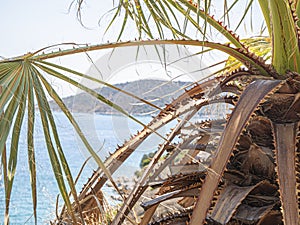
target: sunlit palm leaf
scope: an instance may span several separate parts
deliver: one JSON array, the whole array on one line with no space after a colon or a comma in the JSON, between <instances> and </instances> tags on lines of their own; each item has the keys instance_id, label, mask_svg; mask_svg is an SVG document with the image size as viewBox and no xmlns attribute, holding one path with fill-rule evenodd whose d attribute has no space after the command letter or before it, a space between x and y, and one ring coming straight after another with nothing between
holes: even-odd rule
<instances>
[{"instance_id":1,"label":"sunlit palm leaf","mask_svg":"<svg viewBox=\"0 0 300 225\"><path fill-rule=\"evenodd\" d=\"M96 161L99 166L115 186L117 188L111 176L106 169L100 158L88 143L76 122L51 86L39 71L38 68L47 73L81 88L107 104L131 118L144 126L145 125L130 115L121 108L103 97L94 91L68 78L62 74L54 70L42 65L40 60L38 65L27 58L33 55L31 53L24 58L20 57L10 60L5 60L0 63L0 85L3 89L0 98L0 110L2 114L0 122L1 136L0 144L1 148L2 162L5 178L6 212L5 216L7 224L9 221L9 205L17 163L20 133L23 124L23 120L27 107L28 125L27 136L28 158L33 204L33 215L37 223L37 212L36 169L34 142L35 104L35 99L37 102L44 131L45 141L52 166L57 183L72 220L76 222L76 218L72 210L72 206L64 179L65 177L71 190L72 196L78 204L77 194L71 172L60 142L59 136L54 119L47 98L50 95L65 112L89 151ZM56 66L50 63L52 67L84 77L96 81L96 79L60 66ZM11 132L13 133L10 147L8 151L10 159L6 159L6 154L5 147ZM131 94L131 97L137 98L147 103L148 102ZM105 82L99 81L99 83L106 84ZM114 88L114 86L107 84L109 86Z\"/></svg>"},{"instance_id":2,"label":"sunlit palm leaf","mask_svg":"<svg viewBox=\"0 0 300 225\"><path fill-rule=\"evenodd\" d=\"M253 37L255 38L244 39L240 41L250 50L250 51L255 53L258 56L267 61L270 61L272 52L272 46L271 48L270 38L264 37ZM229 56L225 66L225 67L229 68L225 71L231 72L238 69L242 66L242 63L232 56Z\"/></svg>"},{"instance_id":3,"label":"sunlit palm leaf","mask_svg":"<svg viewBox=\"0 0 300 225\"><path fill-rule=\"evenodd\" d=\"M28 86L25 81L25 78L22 78L23 82L22 80L20 87L17 90L10 103L6 111L7 112L11 111L12 109L11 113L4 113L4 117L2 121L8 119L11 125L13 119L15 110L18 108L18 112L15 119L13 128L14 134L12 137L10 150L9 155L9 160L7 166L7 185L5 185L6 199L7 197L6 208L6 212L5 217L8 218L9 214L9 206L12 189L14 178L15 177L17 161L19 140L21 127L24 116L24 108L26 103L26 99L25 96L27 95L28 87ZM8 115L11 114L11 116L5 116ZM3 127L0 128L1 129L3 129ZM0 124L3 125L3 123Z\"/></svg>"},{"instance_id":4,"label":"sunlit palm leaf","mask_svg":"<svg viewBox=\"0 0 300 225\"><path fill-rule=\"evenodd\" d=\"M182 0L175 1L171 0L166 0L157 2L151 1L144 1L145 5L148 10L147 12L139 10L144 14L138 14L140 21L144 21L145 14L149 14L153 19L158 31L160 38L163 39L164 37L164 31L163 26L169 31L171 31L174 37L181 37L189 39L191 38L185 31L188 23L195 27L197 31L201 33L205 36L207 35L207 26L209 25L215 28L218 32L222 34L232 43L237 47L243 48L242 44L239 41L234 33L228 30L218 21L209 15L209 9L211 6L211 1L205 1L204 4L205 6L203 10L197 3L197 2ZM176 13L178 13L182 15L185 21L185 22L182 28L180 28ZM112 21L115 21L117 17L116 16L120 11L123 6L126 10L126 4L122 4L120 0L120 3L117 9L115 16ZM202 18L204 21L204 26L201 28L199 24L199 18ZM135 4L135 7L141 9L140 2L130 4ZM253 2L251 1L246 8L250 8ZM189 11L194 12L194 16L190 15ZM175 21L176 25L175 27L172 21ZM247 10L243 17L242 22L247 12ZM140 28L138 32L143 32ZM171 13L172 18L168 17ZM150 38L154 37L151 33ZM122 35L122 32L119 34Z\"/></svg>"},{"instance_id":5,"label":"sunlit palm leaf","mask_svg":"<svg viewBox=\"0 0 300 225\"><path fill-rule=\"evenodd\" d=\"M122 8L122 2L120 1L119 5L116 9L116 11L112 19L111 20L111 21L108 25L105 32L107 32L109 28L110 28L117 17L120 13ZM81 3L79 3L78 6L78 12L81 12L80 7Z\"/></svg>"},{"instance_id":6,"label":"sunlit palm leaf","mask_svg":"<svg viewBox=\"0 0 300 225\"><path fill-rule=\"evenodd\" d=\"M175 2L170 2L166 4L166 5L170 7L169 4L174 7L181 13L185 16L183 27L183 33L186 33L187 29L187 28L190 22L197 30L199 30L200 33L204 35L205 29L203 32L199 24L199 21L194 20L191 15L191 9L185 10L182 6Z\"/></svg>"},{"instance_id":7,"label":"sunlit palm leaf","mask_svg":"<svg viewBox=\"0 0 300 225\"><path fill-rule=\"evenodd\" d=\"M4 147L4 148L0 150L2 151L1 158L1 163L3 170L3 174L4 186L5 190L7 190L8 183L7 168L7 158L6 147ZM4 218L4 223L5 225L9 223L9 208L7 207L5 207ZM10 200L10 198L8 198L6 191L5 193L5 206L9 206Z\"/></svg>"},{"instance_id":8,"label":"sunlit palm leaf","mask_svg":"<svg viewBox=\"0 0 300 225\"><path fill-rule=\"evenodd\" d=\"M239 22L235 29L236 32L237 30L240 26L244 20L249 11L249 10L251 7L253 3L253 0L251 0L248 4L244 12L243 13L242 17Z\"/></svg>"},{"instance_id":9,"label":"sunlit palm leaf","mask_svg":"<svg viewBox=\"0 0 300 225\"><path fill-rule=\"evenodd\" d=\"M32 199L34 215L35 221L37 221L37 211L36 213L37 205L37 198L36 177L36 164L34 146L34 134L35 114L35 107L34 94L32 89L28 89L28 115L27 127L28 125L27 136L28 156L28 162L30 174L30 181L31 185ZM28 79L29 87L32 87L32 79Z\"/></svg>"},{"instance_id":10,"label":"sunlit palm leaf","mask_svg":"<svg viewBox=\"0 0 300 225\"><path fill-rule=\"evenodd\" d=\"M64 172L70 188L71 188L71 192L73 197L74 197L76 203L79 205L79 202L77 198L77 194L74 183L72 175L62 148L59 137L58 132L56 128L55 122L49 105L46 101L45 103L45 107L47 107L44 109L47 114L52 131L53 137L55 141L56 142L52 142L55 143L59 158ZM49 85L50 84L46 82L44 77L34 68L32 68L33 71L42 82L49 94L52 94L49 90L46 85L48 84ZM43 95L41 96L44 98L47 96ZM38 84L41 85L41 83Z\"/></svg>"},{"instance_id":11,"label":"sunlit palm leaf","mask_svg":"<svg viewBox=\"0 0 300 225\"><path fill-rule=\"evenodd\" d=\"M228 26L229 24L230 26L230 22L229 13L234 7L239 0L234 0L236 1L232 2L230 6L228 8L228 4L227 0L225 0L224 3L224 13L221 18L222 20L223 18L225 23L227 17Z\"/></svg>"},{"instance_id":12,"label":"sunlit palm leaf","mask_svg":"<svg viewBox=\"0 0 300 225\"><path fill-rule=\"evenodd\" d=\"M76 218L72 210L71 204L63 177L62 168L57 152L58 149L55 148L55 143L52 135L54 131L51 125L53 118L49 117L48 113L50 108L48 101L47 103L46 95L38 78L37 71L32 71L32 78L35 89L34 89L39 109L45 137L45 140L53 171L59 187L61 193L66 205L69 212L72 217L73 221L76 221Z\"/></svg>"},{"instance_id":13,"label":"sunlit palm leaf","mask_svg":"<svg viewBox=\"0 0 300 225\"><path fill-rule=\"evenodd\" d=\"M11 191L16 171L17 162L18 156L18 151L22 124L24 117L25 111L26 97L25 97L28 91L28 86L27 84L23 93L23 96L19 96L21 97L19 104L19 107L18 112L16 115L16 117L13 128L12 127L14 134L12 137L10 148L10 152L8 164L8 190L6 190L9 196Z\"/></svg>"},{"instance_id":14,"label":"sunlit palm leaf","mask_svg":"<svg viewBox=\"0 0 300 225\"><path fill-rule=\"evenodd\" d=\"M88 150L98 165L108 177L117 190L118 190L117 186L114 181L109 172L104 165L102 161L97 154L90 145L84 135L79 126L75 120L70 112L65 105L62 100L48 82L47 80L40 75L41 76L39 76L47 90L50 95L63 111L69 120L72 124L76 131L79 135L85 146ZM61 150L61 146L59 146L59 152L62 156L63 160L63 165L65 165L68 172L67 177L71 178L71 174L69 169L67 165L68 165L66 161L63 153ZM72 194L77 198L75 187L73 187ZM59 142L59 139L57 135L57 131L54 132L55 136L55 140L56 138ZM73 184L73 179L70 180L70 185ZM51 124L53 128L54 130L55 128L54 124ZM50 113L50 108L48 110Z\"/></svg>"}]
</instances>

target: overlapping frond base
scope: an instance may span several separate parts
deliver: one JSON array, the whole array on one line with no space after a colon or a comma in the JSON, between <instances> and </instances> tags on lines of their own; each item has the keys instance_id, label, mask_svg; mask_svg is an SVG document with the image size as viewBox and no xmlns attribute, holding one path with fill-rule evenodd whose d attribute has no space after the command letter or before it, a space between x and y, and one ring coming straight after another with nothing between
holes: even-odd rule
<instances>
[{"instance_id":1,"label":"overlapping frond base","mask_svg":"<svg viewBox=\"0 0 300 225\"><path fill-rule=\"evenodd\" d=\"M110 172L114 172L118 167L145 139L159 128L174 119L178 119L178 124L165 138L165 143L158 146L158 150L134 189L128 195L117 214L112 220L112 224L134 223L134 219L130 219L133 207L140 204L143 210L140 210L141 220L136 222L141 225L176 224L193 224L194 215L199 215L199 208L204 216L199 224L226 224L230 225L251 224L267 225L276 224L283 224L287 225L299 223L299 192L300 182L299 178L300 126L300 75L293 73L287 74L287 79L282 81L274 80L261 80L242 69L226 76L216 78L194 86L183 95L176 99L156 116L150 124L117 149L105 162ZM102 192L101 188L107 179L100 170L95 172L83 189L78 199L83 202L82 209L86 212L95 202L95 198L90 197ZM193 117L199 110L209 106L218 106L222 103L233 106L233 111L225 110L225 118L217 118L206 120L197 120ZM149 196L148 192L152 193L152 200L141 201L143 194ZM66 212L62 214L61 220L65 221L68 216ZM172 205L172 211L166 209L166 204ZM216 188L207 184L215 184ZM173 142L177 136L177 143ZM163 217L162 212L167 213Z\"/></svg>"}]
</instances>

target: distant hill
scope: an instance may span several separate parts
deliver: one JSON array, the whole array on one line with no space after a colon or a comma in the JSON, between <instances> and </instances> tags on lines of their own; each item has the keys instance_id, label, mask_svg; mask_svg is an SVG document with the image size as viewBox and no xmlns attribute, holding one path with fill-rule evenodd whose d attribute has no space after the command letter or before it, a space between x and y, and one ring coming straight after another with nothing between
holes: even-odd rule
<instances>
[{"instance_id":1,"label":"distant hill","mask_svg":"<svg viewBox=\"0 0 300 225\"><path fill-rule=\"evenodd\" d=\"M164 107L164 105L171 102L173 97L175 98L184 92L180 89L191 83L185 82L178 81L174 82L170 82L159 80L139 80L135 81L117 84L115 86L126 91L138 96L160 107ZM63 98L63 100L67 107L73 112L77 112L88 113L95 112L101 114L117 114L118 112L88 94L84 93L81 93L74 96ZM104 86L104 87L96 89L94 90L96 91L116 104L120 106L129 113L134 115L138 115L151 114L155 109L150 106L144 104L135 99L108 87ZM59 107L57 106L55 102L51 101L50 104L51 108L55 111L60 111Z\"/></svg>"}]
</instances>

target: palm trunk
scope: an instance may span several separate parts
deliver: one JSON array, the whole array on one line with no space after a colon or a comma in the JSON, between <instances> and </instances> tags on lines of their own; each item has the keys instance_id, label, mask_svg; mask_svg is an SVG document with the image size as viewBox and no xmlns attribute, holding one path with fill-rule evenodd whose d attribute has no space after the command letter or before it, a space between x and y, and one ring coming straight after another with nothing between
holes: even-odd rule
<instances>
[{"instance_id":1,"label":"palm trunk","mask_svg":"<svg viewBox=\"0 0 300 225\"><path fill-rule=\"evenodd\" d=\"M296 154L295 150L296 144L296 139L297 123L291 123L287 124L273 124L274 129L275 133L275 155L277 167L278 179L282 212L284 224L289 225L295 224L299 224L298 207L296 173L296 164L295 166L296 158Z\"/></svg>"}]
</instances>

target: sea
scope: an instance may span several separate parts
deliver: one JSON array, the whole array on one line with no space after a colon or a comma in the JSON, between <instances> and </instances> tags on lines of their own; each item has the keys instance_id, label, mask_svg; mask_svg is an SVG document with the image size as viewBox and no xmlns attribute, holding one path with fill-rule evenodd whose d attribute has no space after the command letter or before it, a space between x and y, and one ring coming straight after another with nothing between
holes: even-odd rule
<instances>
[{"instance_id":1,"label":"sea","mask_svg":"<svg viewBox=\"0 0 300 225\"><path fill-rule=\"evenodd\" d=\"M74 116L91 145L103 160L113 151L133 134L142 129L141 125L121 115L105 115L82 113L75 113ZM56 214L62 206L62 202L49 159L42 128L38 113L37 112L34 134L34 141L36 158L37 178L37 224L50 224L49 221L55 219ZM18 156L18 163L12 193L10 205L10 224L34 224L32 200L27 152L27 137L26 122L21 133ZM76 178L83 164L90 156L68 120L62 112L55 112L54 115L61 143L72 173L74 179ZM157 144L152 144L162 142L157 135L153 135L130 156L113 177L125 176L129 177L133 176L134 172L139 169L140 160L144 154L155 151ZM97 167L96 163L90 159L81 174L76 185L78 193L82 186ZM4 219L5 203L4 186L1 170L0 191L0 224L3 224ZM147 123L151 120L151 116L135 117L143 123ZM109 196L113 192L110 188L105 186L103 190L105 195ZM159 131L162 135L170 131L165 128ZM9 147L10 140L6 143ZM59 204L56 206L57 198Z\"/></svg>"}]
</instances>

